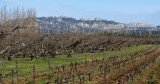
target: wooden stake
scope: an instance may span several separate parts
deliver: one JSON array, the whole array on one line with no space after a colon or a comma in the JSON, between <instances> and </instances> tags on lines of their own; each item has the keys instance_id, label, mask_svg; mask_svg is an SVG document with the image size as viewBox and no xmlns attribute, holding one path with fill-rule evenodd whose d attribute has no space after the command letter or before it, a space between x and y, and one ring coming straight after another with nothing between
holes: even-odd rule
<instances>
[{"instance_id":1,"label":"wooden stake","mask_svg":"<svg viewBox=\"0 0 160 84\"><path fill-rule=\"evenodd\" d=\"M12 84L14 84L14 71L12 69Z\"/></svg>"},{"instance_id":2,"label":"wooden stake","mask_svg":"<svg viewBox=\"0 0 160 84\"><path fill-rule=\"evenodd\" d=\"M73 84L74 84L74 76L75 78L74 74L72 75L73 79Z\"/></svg>"},{"instance_id":3,"label":"wooden stake","mask_svg":"<svg viewBox=\"0 0 160 84\"><path fill-rule=\"evenodd\" d=\"M48 63L49 73L49 77L50 75L50 57L48 55Z\"/></svg>"},{"instance_id":4,"label":"wooden stake","mask_svg":"<svg viewBox=\"0 0 160 84\"><path fill-rule=\"evenodd\" d=\"M54 71L52 66L52 75L54 75Z\"/></svg>"},{"instance_id":5,"label":"wooden stake","mask_svg":"<svg viewBox=\"0 0 160 84\"><path fill-rule=\"evenodd\" d=\"M103 58L104 56L104 50L103 52Z\"/></svg>"},{"instance_id":6,"label":"wooden stake","mask_svg":"<svg viewBox=\"0 0 160 84\"><path fill-rule=\"evenodd\" d=\"M93 68L93 57L92 59L92 70Z\"/></svg>"},{"instance_id":7,"label":"wooden stake","mask_svg":"<svg viewBox=\"0 0 160 84\"><path fill-rule=\"evenodd\" d=\"M106 67L104 67L104 84L106 84Z\"/></svg>"},{"instance_id":8,"label":"wooden stake","mask_svg":"<svg viewBox=\"0 0 160 84\"><path fill-rule=\"evenodd\" d=\"M35 65L33 65L33 84L37 84L35 82Z\"/></svg>"},{"instance_id":9,"label":"wooden stake","mask_svg":"<svg viewBox=\"0 0 160 84\"><path fill-rule=\"evenodd\" d=\"M63 84L63 76L60 80L60 84Z\"/></svg>"},{"instance_id":10,"label":"wooden stake","mask_svg":"<svg viewBox=\"0 0 160 84\"><path fill-rule=\"evenodd\" d=\"M91 75L90 71L88 75L89 77L89 81L91 81Z\"/></svg>"},{"instance_id":11,"label":"wooden stake","mask_svg":"<svg viewBox=\"0 0 160 84\"><path fill-rule=\"evenodd\" d=\"M85 55L85 66L86 64L86 53Z\"/></svg>"},{"instance_id":12,"label":"wooden stake","mask_svg":"<svg viewBox=\"0 0 160 84\"><path fill-rule=\"evenodd\" d=\"M70 66L70 78L72 75L72 65L73 65L71 61Z\"/></svg>"},{"instance_id":13,"label":"wooden stake","mask_svg":"<svg viewBox=\"0 0 160 84\"><path fill-rule=\"evenodd\" d=\"M0 74L0 83L3 84L3 82L2 78L3 78L2 74Z\"/></svg>"},{"instance_id":14,"label":"wooden stake","mask_svg":"<svg viewBox=\"0 0 160 84\"><path fill-rule=\"evenodd\" d=\"M58 76L60 76L60 68L58 66Z\"/></svg>"},{"instance_id":15,"label":"wooden stake","mask_svg":"<svg viewBox=\"0 0 160 84\"><path fill-rule=\"evenodd\" d=\"M16 58L16 66L17 78L17 84L19 84L18 72L18 60Z\"/></svg>"}]
</instances>

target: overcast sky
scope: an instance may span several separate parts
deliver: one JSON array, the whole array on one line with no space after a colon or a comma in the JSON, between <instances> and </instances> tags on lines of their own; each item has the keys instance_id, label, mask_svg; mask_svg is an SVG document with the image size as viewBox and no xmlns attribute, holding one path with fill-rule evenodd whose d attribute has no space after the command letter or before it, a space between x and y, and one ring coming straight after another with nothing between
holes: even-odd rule
<instances>
[{"instance_id":1,"label":"overcast sky","mask_svg":"<svg viewBox=\"0 0 160 84\"><path fill-rule=\"evenodd\" d=\"M44 16L48 17L49 16L61 16L61 15L65 16L69 16L74 17L78 19L83 18L100 18L108 20L111 20L124 23L144 23L156 25L160 25L160 0L0 0L0 7L7 5L8 8L13 8L19 6L19 7L30 8L35 8L37 12L37 16L39 17Z\"/></svg>"}]
</instances>

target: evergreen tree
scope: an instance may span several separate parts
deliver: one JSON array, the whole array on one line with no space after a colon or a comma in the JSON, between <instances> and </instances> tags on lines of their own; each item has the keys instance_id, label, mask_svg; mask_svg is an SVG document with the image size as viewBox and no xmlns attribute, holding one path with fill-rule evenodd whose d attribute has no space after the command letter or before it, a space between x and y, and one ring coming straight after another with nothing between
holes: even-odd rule
<instances>
[{"instance_id":1,"label":"evergreen tree","mask_svg":"<svg viewBox=\"0 0 160 84\"><path fill-rule=\"evenodd\" d=\"M141 37L141 29L138 33L138 36Z\"/></svg>"},{"instance_id":2,"label":"evergreen tree","mask_svg":"<svg viewBox=\"0 0 160 84\"><path fill-rule=\"evenodd\" d=\"M145 31L144 36L145 39L147 37L147 33Z\"/></svg>"}]
</instances>

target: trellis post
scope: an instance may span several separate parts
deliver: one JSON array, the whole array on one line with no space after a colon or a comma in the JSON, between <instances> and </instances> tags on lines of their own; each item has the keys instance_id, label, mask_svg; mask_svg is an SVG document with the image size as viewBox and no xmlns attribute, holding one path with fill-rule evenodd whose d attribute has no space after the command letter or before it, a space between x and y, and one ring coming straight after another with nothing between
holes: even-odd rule
<instances>
[{"instance_id":1,"label":"trellis post","mask_svg":"<svg viewBox=\"0 0 160 84\"><path fill-rule=\"evenodd\" d=\"M104 65L104 84L106 84L106 67Z\"/></svg>"},{"instance_id":2,"label":"trellis post","mask_svg":"<svg viewBox=\"0 0 160 84\"><path fill-rule=\"evenodd\" d=\"M18 60L16 58L16 67L17 79L17 84L19 84L18 72Z\"/></svg>"},{"instance_id":3,"label":"trellis post","mask_svg":"<svg viewBox=\"0 0 160 84\"><path fill-rule=\"evenodd\" d=\"M3 82L2 78L3 78L2 74L0 74L0 83L3 84Z\"/></svg>"},{"instance_id":4,"label":"trellis post","mask_svg":"<svg viewBox=\"0 0 160 84\"><path fill-rule=\"evenodd\" d=\"M35 82L35 65L33 65L33 84L37 84Z\"/></svg>"},{"instance_id":5,"label":"trellis post","mask_svg":"<svg viewBox=\"0 0 160 84\"><path fill-rule=\"evenodd\" d=\"M14 84L14 71L12 69L12 84Z\"/></svg>"}]
</instances>

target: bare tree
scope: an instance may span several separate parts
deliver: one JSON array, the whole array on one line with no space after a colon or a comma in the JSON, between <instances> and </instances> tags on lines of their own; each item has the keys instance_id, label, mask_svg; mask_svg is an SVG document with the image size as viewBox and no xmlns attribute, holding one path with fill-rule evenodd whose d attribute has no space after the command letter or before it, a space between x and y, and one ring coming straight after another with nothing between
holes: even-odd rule
<instances>
[{"instance_id":1,"label":"bare tree","mask_svg":"<svg viewBox=\"0 0 160 84\"><path fill-rule=\"evenodd\" d=\"M12 9L8 10L6 6L5 6L1 8L0 13L1 11L0 16L0 44L2 44L2 47L0 49L0 55L3 55L5 53L10 53L6 51L10 51L11 53L11 50L8 50L14 48L21 49L19 48L23 46L16 46L14 47L14 45L21 45L22 43L22 37L24 32L35 32L33 33L37 32L36 29L37 31L36 25L37 21L36 20L36 11L33 9L24 10L24 8L21 9L17 7L16 9ZM20 50L15 51L17 52Z\"/></svg>"}]
</instances>

